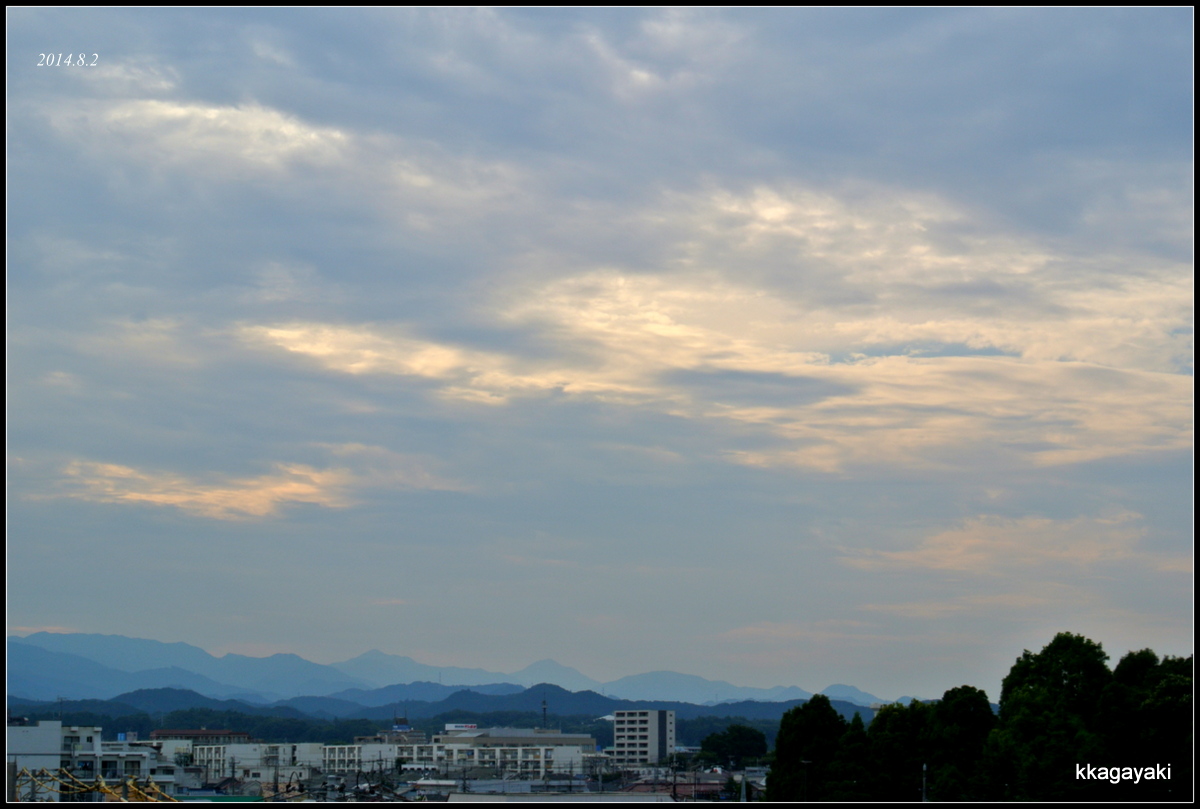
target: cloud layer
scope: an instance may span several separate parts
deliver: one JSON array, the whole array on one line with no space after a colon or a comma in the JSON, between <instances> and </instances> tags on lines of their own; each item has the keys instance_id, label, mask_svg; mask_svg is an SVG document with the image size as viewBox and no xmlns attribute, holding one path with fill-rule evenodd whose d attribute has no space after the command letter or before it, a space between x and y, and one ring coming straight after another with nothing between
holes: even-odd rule
<instances>
[{"instance_id":1,"label":"cloud layer","mask_svg":"<svg viewBox=\"0 0 1200 809\"><path fill-rule=\"evenodd\" d=\"M664 667L755 686L849 682L876 693L925 693L970 681L993 690L1014 656L1064 630L1092 632L1109 646L1189 653L1193 378L1191 15L1188 10L607 10L175 11L23 9L9 15L9 403L10 569L57 570L61 592L88 592L97 575L136 569L146 592L112 595L102 612L11 576L13 624L136 634L223 648L288 648L324 660L377 648L459 664L512 670L551 655L603 679ZM72 40L101 56L95 68L36 68L39 43ZM217 609L199 584L210 577L228 591Z\"/></svg>"}]
</instances>

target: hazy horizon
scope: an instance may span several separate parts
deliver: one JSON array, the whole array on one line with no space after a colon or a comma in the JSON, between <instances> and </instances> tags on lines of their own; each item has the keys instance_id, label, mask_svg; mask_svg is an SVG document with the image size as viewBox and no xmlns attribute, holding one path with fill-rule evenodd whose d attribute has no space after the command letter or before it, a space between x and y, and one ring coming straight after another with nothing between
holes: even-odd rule
<instances>
[{"instance_id":1,"label":"hazy horizon","mask_svg":"<svg viewBox=\"0 0 1200 809\"><path fill-rule=\"evenodd\" d=\"M493 671L479 666L459 666L431 664L407 655L375 649L368 649L348 658L328 661L310 660L310 662L331 666L352 662L375 651L387 656L400 657L410 660L419 665L444 671L455 669L478 672L499 677L508 677L519 675L541 663L551 663L596 681L594 688L604 689L617 683L623 679L641 677L646 675L677 674L687 677L698 676L688 672L665 670L630 672L619 677L605 680L597 680L591 677L588 672L550 658L542 658L510 671ZM775 683L766 686L741 683L725 683L740 689L745 688L771 689L778 688L797 688L814 694L820 694L832 689L852 688L886 702L907 697L916 697L922 699L936 699L941 697L941 692L935 694L915 693L885 695L872 693L869 689L862 688L849 676L840 681L832 682L818 688L808 688L816 684L793 683ZM185 641L158 641L146 638L132 638L128 636L105 633L71 633L41 630L47 634L85 634L90 636L115 637L132 640L148 640L160 643L182 643L205 652L218 659L230 655L239 655L235 652L226 652L220 656ZM594 690L592 686L582 687L573 687L551 679L543 681L558 685L570 691ZM450 681L444 684L448 686L461 686L469 689L482 683ZM9 633L8 640L20 640L36 633L31 632L24 634ZM247 657L265 659L276 654L290 654L285 651L262 655L243 655ZM407 683L401 682L393 683L389 682L383 685L371 685L372 688L386 688ZM988 693L989 699L995 702L1000 698L998 689L995 694ZM719 694L714 694L714 699L721 701L729 701L729 697L721 698ZM1121 655L1114 655L1110 663L1114 665ZM136 667L127 670L132 672L144 670ZM530 682L524 687L531 687L539 683ZM690 702L687 698L681 697L677 701ZM233 683L223 683L227 686L237 686ZM712 683L725 682L709 679ZM65 652L71 654L80 654L80 652ZM437 683L443 683L440 675ZM350 675L361 679L360 675ZM509 681L520 686L516 681ZM500 679L494 682L505 682ZM962 685L974 685L968 683ZM187 686L175 686L182 688Z\"/></svg>"}]
</instances>

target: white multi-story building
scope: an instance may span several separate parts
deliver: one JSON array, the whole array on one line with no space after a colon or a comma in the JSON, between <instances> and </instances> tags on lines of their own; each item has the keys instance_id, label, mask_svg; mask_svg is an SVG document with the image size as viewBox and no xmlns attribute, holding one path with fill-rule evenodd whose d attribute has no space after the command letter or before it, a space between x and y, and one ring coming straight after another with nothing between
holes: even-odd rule
<instances>
[{"instance_id":1,"label":"white multi-story building","mask_svg":"<svg viewBox=\"0 0 1200 809\"><path fill-rule=\"evenodd\" d=\"M131 778L142 782L153 781L166 794L175 794L177 764L163 757L152 743L129 740L102 742L102 727L90 726L63 726L61 722L42 720L35 726L8 726L7 731L7 758L18 770L27 769L31 772L66 770L82 782L95 783L98 776L111 784ZM29 800L30 781L22 781L18 791L25 795L24 800ZM56 793L44 789L39 799L59 800Z\"/></svg>"},{"instance_id":2,"label":"white multi-story building","mask_svg":"<svg viewBox=\"0 0 1200 809\"><path fill-rule=\"evenodd\" d=\"M585 771L585 757L595 753L595 738L581 734L565 734L558 730L540 729L496 728L479 729L472 726L457 726L435 735L432 741L395 744L397 758L403 770L451 772L479 769L493 770L520 778L542 779L555 774L581 773ZM346 752L327 752L329 766L344 758L349 763L356 760L354 746L348 744ZM364 766L357 768L350 766L340 770L359 769L370 772L374 760L364 746L360 759Z\"/></svg>"},{"instance_id":3,"label":"white multi-story building","mask_svg":"<svg viewBox=\"0 0 1200 809\"><path fill-rule=\"evenodd\" d=\"M584 769L584 756L595 751L596 743L594 738L585 734L567 734L555 729L490 728L482 729L469 728L450 729L434 736L434 747L440 749L443 760L441 768L445 770L480 768L493 769L522 778L544 778L554 774L582 773Z\"/></svg>"},{"instance_id":4,"label":"white multi-story building","mask_svg":"<svg viewBox=\"0 0 1200 809\"><path fill-rule=\"evenodd\" d=\"M205 781L211 783L227 777L233 777L260 781L278 778L283 781L302 780L311 777L314 771L325 766L326 746L319 743L276 743L253 742L248 743L192 745L191 760L194 765L203 768Z\"/></svg>"},{"instance_id":5,"label":"white multi-story building","mask_svg":"<svg viewBox=\"0 0 1200 809\"><path fill-rule=\"evenodd\" d=\"M6 737L6 757L9 764L14 765L17 773L27 770L33 774L44 770L54 771L62 767L62 726L60 721L41 721L36 725L8 725ZM45 789L39 790L37 784L30 780L18 779L12 788L16 792L11 796L19 801L42 800L59 801L58 794Z\"/></svg>"},{"instance_id":6,"label":"white multi-story building","mask_svg":"<svg viewBox=\"0 0 1200 809\"><path fill-rule=\"evenodd\" d=\"M327 773L370 772L394 772L398 766L400 755L399 749L402 745L391 743L368 742L369 743L341 745L325 745L323 749L323 769Z\"/></svg>"},{"instance_id":7,"label":"white multi-story building","mask_svg":"<svg viewBox=\"0 0 1200 809\"><path fill-rule=\"evenodd\" d=\"M675 712L667 710L620 710L614 712L614 731L613 764L620 766L645 766L658 764L674 751L676 742L675 721Z\"/></svg>"}]
</instances>

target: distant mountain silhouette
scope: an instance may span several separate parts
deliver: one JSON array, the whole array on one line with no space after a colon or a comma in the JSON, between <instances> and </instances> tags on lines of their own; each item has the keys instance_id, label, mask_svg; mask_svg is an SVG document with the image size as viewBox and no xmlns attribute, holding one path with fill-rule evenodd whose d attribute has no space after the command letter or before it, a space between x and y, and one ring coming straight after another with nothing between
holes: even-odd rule
<instances>
[{"instance_id":1,"label":"distant mountain silhouette","mask_svg":"<svg viewBox=\"0 0 1200 809\"><path fill-rule=\"evenodd\" d=\"M376 650L372 650L346 661L330 664L332 668L376 688L395 684L421 681L438 683L450 686L474 686L509 681L509 675L477 668L439 667L420 663L409 657L389 654Z\"/></svg>"},{"instance_id":2,"label":"distant mountain silhouette","mask_svg":"<svg viewBox=\"0 0 1200 809\"><path fill-rule=\"evenodd\" d=\"M235 711L248 714L284 717L304 717L308 715L304 711L282 704L267 706L255 705L239 700L220 700L207 697L190 690L170 688L141 689L119 695L112 701L134 707L141 711L152 715L193 708L203 708L218 711Z\"/></svg>"},{"instance_id":3,"label":"distant mountain silhouette","mask_svg":"<svg viewBox=\"0 0 1200 809\"><path fill-rule=\"evenodd\" d=\"M365 686L364 682L331 667L311 662L293 654L279 654L261 658L232 654L216 657L203 650L185 643L167 643L121 636L77 633L63 634L39 632L20 639L9 639L9 645L35 646L47 651L72 655L100 664L108 669L130 673L169 669L178 669L205 678L204 683L198 680L173 682L164 674L136 684L132 687L182 685L206 693L223 695L238 691L254 693L259 699L275 700L286 697L330 693L334 691ZM69 696L99 696L95 689L82 682Z\"/></svg>"},{"instance_id":4,"label":"distant mountain silhouette","mask_svg":"<svg viewBox=\"0 0 1200 809\"><path fill-rule=\"evenodd\" d=\"M210 672L216 659L205 650L182 642L169 643L123 636L81 633L57 633L37 632L20 639L23 643L35 645L46 650L80 656L119 671L132 672L150 669L176 667L213 677Z\"/></svg>"},{"instance_id":5,"label":"distant mountain silhouette","mask_svg":"<svg viewBox=\"0 0 1200 809\"><path fill-rule=\"evenodd\" d=\"M237 697L241 690L175 666L134 672L117 670L79 655L55 652L9 639L7 644L8 693L34 700L53 700L59 697L76 699L83 698L109 699L126 692L148 687L176 687L220 697Z\"/></svg>"},{"instance_id":6,"label":"distant mountain silhouette","mask_svg":"<svg viewBox=\"0 0 1200 809\"><path fill-rule=\"evenodd\" d=\"M34 713L40 708L49 708L56 712L73 713L86 712L115 717L141 713L152 715L169 713L173 711L200 708L222 711L231 711L245 714L289 718L304 718L308 716L305 712L285 705L271 706L255 705L238 700L217 700L187 689L158 688L154 689L143 689L121 694L109 700L92 699L31 701L9 697L10 710L23 713Z\"/></svg>"},{"instance_id":7,"label":"distant mountain silhouette","mask_svg":"<svg viewBox=\"0 0 1200 809\"><path fill-rule=\"evenodd\" d=\"M38 632L23 638L9 638L9 694L30 699L105 698L140 689L168 688L187 689L214 699L236 699L263 706L300 698L330 698L368 709L404 710L404 703L421 702L435 704L454 698L469 702L478 696L519 697L523 687L548 683L571 692L642 702L719 705L743 704L748 701L780 704L801 702L812 694L798 687L752 688L671 671L648 672L601 683L572 668L546 658L510 675L478 668L430 666L408 657L373 650L339 663L324 666L289 653L260 658L233 654L216 657L193 645L98 634ZM864 705L885 701L851 686L835 684L824 691L832 699ZM338 717L346 704L306 701L307 709Z\"/></svg>"},{"instance_id":8,"label":"distant mountain silhouette","mask_svg":"<svg viewBox=\"0 0 1200 809\"><path fill-rule=\"evenodd\" d=\"M517 683L527 687L543 683L553 683L571 691L599 690L603 684L583 674L575 669L558 663L550 659L544 659L534 663L515 673L510 677Z\"/></svg>"},{"instance_id":9,"label":"distant mountain silhouette","mask_svg":"<svg viewBox=\"0 0 1200 809\"><path fill-rule=\"evenodd\" d=\"M397 684L371 690L357 689L350 689L329 695L330 697L372 707L402 703L409 701L438 702L463 689L463 686L454 686L428 682L414 682L406 684ZM468 690L485 694L507 694L520 693L526 689L522 686L510 683L494 683L482 685L470 686Z\"/></svg>"},{"instance_id":10,"label":"distant mountain silhouette","mask_svg":"<svg viewBox=\"0 0 1200 809\"><path fill-rule=\"evenodd\" d=\"M603 692L623 699L646 700L672 700L700 704L714 704L732 701L758 700L775 702L809 698L811 693L796 687L779 687L768 689L735 686L725 681L713 681L697 676L668 671L659 671L625 677L603 685Z\"/></svg>"},{"instance_id":11,"label":"distant mountain silhouette","mask_svg":"<svg viewBox=\"0 0 1200 809\"><path fill-rule=\"evenodd\" d=\"M836 684L828 687L821 691L823 695L828 696L831 700L838 699L860 705L866 706L887 701L849 685Z\"/></svg>"},{"instance_id":12,"label":"distant mountain silhouette","mask_svg":"<svg viewBox=\"0 0 1200 809\"><path fill-rule=\"evenodd\" d=\"M658 709L674 710L680 720L708 716L777 720L790 708L803 704L803 700L780 702L735 702L716 705L699 705L674 701L641 701L619 700L588 691L572 692L550 684L540 684L515 694L484 694L463 689L440 701L413 701L403 705L409 719L420 719L458 712L472 714L515 713L540 714L544 700L549 715L603 717L617 710ZM89 712L109 716L123 716L136 713L162 714L177 710L200 708L264 716L322 719L366 719L385 721L393 718L399 706L361 706L348 701L324 697L294 698L265 706L234 700L217 700L184 689L144 689L119 695L111 700L30 701L10 698L10 708L19 713L36 713L39 709L68 712ZM872 710L838 700L830 700L833 708L848 719L858 712L868 723L873 716Z\"/></svg>"}]
</instances>

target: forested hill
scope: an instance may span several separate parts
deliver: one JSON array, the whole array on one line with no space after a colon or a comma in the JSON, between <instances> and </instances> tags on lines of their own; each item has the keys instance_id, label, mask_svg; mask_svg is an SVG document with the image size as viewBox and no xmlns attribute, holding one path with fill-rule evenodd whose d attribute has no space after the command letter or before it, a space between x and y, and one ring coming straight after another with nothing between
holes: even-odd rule
<instances>
[{"instance_id":1,"label":"forested hill","mask_svg":"<svg viewBox=\"0 0 1200 809\"><path fill-rule=\"evenodd\" d=\"M571 692L554 685L542 684L511 694L487 694L463 689L439 701L406 700L379 706L369 706L330 697L301 697L262 706L239 700L218 700L184 689L144 689L122 694L110 700L85 700L41 702L9 698L9 712L35 718L77 717L70 722L105 726L105 736L119 718L124 729L135 730L131 717L156 717L157 726L180 725L181 717L167 721L166 717L203 710L214 716L245 716L250 724L266 728L265 719L315 721L311 734L320 736L325 723L354 721L363 735L390 724L395 715L403 715L414 721L445 716L503 716L528 718L530 726L540 724L543 701L549 714L555 717L581 717L588 721L612 714L615 710L658 709L674 710L679 721L702 717L731 718L759 722L778 722L786 711L803 703L803 699L786 702L734 702L717 705L699 705L681 702L658 702L619 700L588 691ZM859 714L868 724L874 714L870 708L834 700L832 708L847 719ZM449 719L445 721L474 721L462 719ZM256 735L275 731L259 730Z\"/></svg>"}]
</instances>

